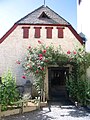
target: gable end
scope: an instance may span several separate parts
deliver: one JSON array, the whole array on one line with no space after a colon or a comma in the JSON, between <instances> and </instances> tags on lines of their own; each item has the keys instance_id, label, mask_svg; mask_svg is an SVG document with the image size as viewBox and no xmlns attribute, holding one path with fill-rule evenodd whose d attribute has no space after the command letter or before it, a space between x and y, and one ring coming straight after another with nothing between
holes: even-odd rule
<instances>
[{"instance_id":1,"label":"gable end","mask_svg":"<svg viewBox=\"0 0 90 120\"><path fill-rule=\"evenodd\" d=\"M9 31L7 31L5 35L0 39L0 44L13 32L16 28L18 25L16 24L14 24Z\"/></svg>"},{"instance_id":2,"label":"gable end","mask_svg":"<svg viewBox=\"0 0 90 120\"><path fill-rule=\"evenodd\" d=\"M80 36L71 25L68 25L68 27L70 30L74 35L81 44L83 45L83 41L81 37Z\"/></svg>"}]
</instances>

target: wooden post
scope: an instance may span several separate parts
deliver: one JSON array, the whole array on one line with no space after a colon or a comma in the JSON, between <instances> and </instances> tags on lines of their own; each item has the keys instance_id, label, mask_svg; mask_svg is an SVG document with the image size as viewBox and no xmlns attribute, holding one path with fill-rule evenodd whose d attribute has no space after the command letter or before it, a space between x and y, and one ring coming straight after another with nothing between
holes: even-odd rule
<instances>
[{"instance_id":1,"label":"wooden post","mask_svg":"<svg viewBox=\"0 0 90 120\"><path fill-rule=\"evenodd\" d=\"M41 89L40 101L44 100L43 99L43 90Z\"/></svg>"},{"instance_id":2,"label":"wooden post","mask_svg":"<svg viewBox=\"0 0 90 120\"><path fill-rule=\"evenodd\" d=\"M38 108L40 108L40 97L38 97Z\"/></svg>"},{"instance_id":3,"label":"wooden post","mask_svg":"<svg viewBox=\"0 0 90 120\"><path fill-rule=\"evenodd\" d=\"M23 107L23 102L21 102L21 113L23 113L23 109L24 105Z\"/></svg>"},{"instance_id":4,"label":"wooden post","mask_svg":"<svg viewBox=\"0 0 90 120\"><path fill-rule=\"evenodd\" d=\"M45 91L43 91L43 102L45 102Z\"/></svg>"}]
</instances>

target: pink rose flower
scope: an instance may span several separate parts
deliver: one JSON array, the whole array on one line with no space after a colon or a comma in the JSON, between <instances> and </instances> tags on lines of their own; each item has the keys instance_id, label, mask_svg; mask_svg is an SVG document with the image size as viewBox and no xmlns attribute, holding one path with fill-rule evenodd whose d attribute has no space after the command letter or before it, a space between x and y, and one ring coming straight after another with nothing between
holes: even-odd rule
<instances>
[{"instance_id":1,"label":"pink rose flower","mask_svg":"<svg viewBox=\"0 0 90 120\"><path fill-rule=\"evenodd\" d=\"M39 57L42 57L44 55L40 54L39 53Z\"/></svg>"},{"instance_id":2,"label":"pink rose flower","mask_svg":"<svg viewBox=\"0 0 90 120\"><path fill-rule=\"evenodd\" d=\"M43 50L43 53L46 53L46 50Z\"/></svg>"},{"instance_id":3,"label":"pink rose flower","mask_svg":"<svg viewBox=\"0 0 90 120\"><path fill-rule=\"evenodd\" d=\"M42 41L38 40L38 43L41 44L41 42Z\"/></svg>"},{"instance_id":4,"label":"pink rose flower","mask_svg":"<svg viewBox=\"0 0 90 120\"><path fill-rule=\"evenodd\" d=\"M21 77L24 79L26 79L26 76L24 75Z\"/></svg>"},{"instance_id":5,"label":"pink rose flower","mask_svg":"<svg viewBox=\"0 0 90 120\"><path fill-rule=\"evenodd\" d=\"M32 46L28 46L28 49L32 48L30 47Z\"/></svg>"},{"instance_id":6,"label":"pink rose flower","mask_svg":"<svg viewBox=\"0 0 90 120\"><path fill-rule=\"evenodd\" d=\"M39 54L39 60L42 60L43 56L42 54Z\"/></svg>"},{"instance_id":7,"label":"pink rose flower","mask_svg":"<svg viewBox=\"0 0 90 120\"><path fill-rule=\"evenodd\" d=\"M39 57L39 60L42 60L43 58L44 57Z\"/></svg>"},{"instance_id":8,"label":"pink rose flower","mask_svg":"<svg viewBox=\"0 0 90 120\"><path fill-rule=\"evenodd\" d=\"M76 51L72 52L75 54L76 54Z\"/></svg>"},{"instance_id":9,"label":"pink rose flower","mask_svg":"<svg viewBox=\"0 0 90 120\"><path fill-rule=\"evenodd\" d=\"M36 70L37 75L38 74L38 70Z\"/></svg>"},{"instance_id":10,"label":"pink rose flower","mask_svg":"<svg viewBox=\"0 0 90 120\"><path fill-rule=\"evenodd\" d=\"M42 67L41 70L44 71L44 67Z\"/></svg>"},{"instance_id":11,"label":"pink rose flower","mask_svg":"<svg viewBox=\"0 0 90 120\"><path fill-rule=\"evenodd\" d=\"M72 53L68 50L67 53L68 54Z\"/></svg>"},{"instance_id":12,"label":"pink rose flower","mask_svg":"<svg viewBox=\"0 0 90 120\"><path fill-rule=\"evenodd\" d=\"M18 64L20 64L20 61L18 60L15 62Z\"/></svg>"}]
</instances>

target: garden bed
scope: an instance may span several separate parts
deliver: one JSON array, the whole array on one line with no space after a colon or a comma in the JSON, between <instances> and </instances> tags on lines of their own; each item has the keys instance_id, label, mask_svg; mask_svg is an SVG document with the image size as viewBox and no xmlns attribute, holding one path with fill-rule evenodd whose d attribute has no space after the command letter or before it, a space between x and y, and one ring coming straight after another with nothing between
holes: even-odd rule
<instances>
[{"instance_id":1,"label":"garden bed","mask_svg":"<svg viewBox=\"0 0 90 120\"><path fill-rule=\"evenodd\" d=\"M0 117L5 116L13 115L21 113L28 112L38 109L40 106L40 101L38 100L39 101L29 100L24 100L26 101L20 100L22 101L19 101L13 104L19 104L19 107L18 105L14 105L10 106L9 104L8 109L9 110L3 111L1 109L1 104L0 107Z\"/></svg>"},{"instance_id":2,"label":"garden bed","mask_svg":"<svg viewBox=\"0 0 90 120\"><path fill-rule=\"evenodd\" d=\"M8 106L8 110L4 111L1 111L1 104L0 107L0 118L6 116L14 115L17 114L21 114L26 112L30 112L38 109L41 107L43 107L47 105L47 102L40 102L38 99L37 101L31 100L26 100L28 101L24 100L26 101L19 101L16 103L21 103L21 107L20 105L19 107L14 105L15 106Z\"/></svg>"}]
</instances>

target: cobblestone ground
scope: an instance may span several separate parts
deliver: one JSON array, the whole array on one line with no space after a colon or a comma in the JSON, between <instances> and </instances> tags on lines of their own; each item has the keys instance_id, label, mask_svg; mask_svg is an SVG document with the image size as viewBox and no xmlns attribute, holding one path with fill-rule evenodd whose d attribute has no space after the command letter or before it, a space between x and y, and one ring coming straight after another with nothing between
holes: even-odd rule
<instances>
[{"instance_id":1,"label":"cobblestone ground","mask_svg":"<svg viewBox=\"0 0 90 120\"><path fill-rule=\"evenodd\" d=\"M73 105L60 105L60 103L56 102L52 103L51 102L48 106L43 108L39 110L28 113L25 113L21 115L10 116L5 118L2 118L2 120L90 120L90 113L89 109L88 111L85 109L81 107L77 108Z\"/></svg>"}]
</instances>

